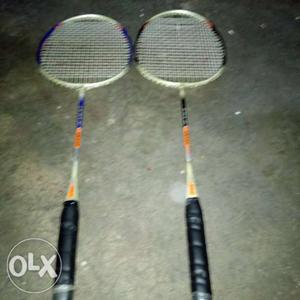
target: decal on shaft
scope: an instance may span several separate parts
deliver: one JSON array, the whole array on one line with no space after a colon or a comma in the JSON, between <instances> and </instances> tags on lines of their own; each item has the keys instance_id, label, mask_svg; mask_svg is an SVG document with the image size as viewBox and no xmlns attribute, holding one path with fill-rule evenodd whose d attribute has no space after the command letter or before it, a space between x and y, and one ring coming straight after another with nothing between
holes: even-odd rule
<instances>
[{"instance_id":1,"label":"decal on shaft","mask_svg":"<svg viewBox=\"0 0 300 300\"><path fill-rule=\"evenodd\" d=\"M75 192L75 187L73 183L70 183L69 188L67 194L67 200L74 200Z\"/></svg>"}]
</instances>

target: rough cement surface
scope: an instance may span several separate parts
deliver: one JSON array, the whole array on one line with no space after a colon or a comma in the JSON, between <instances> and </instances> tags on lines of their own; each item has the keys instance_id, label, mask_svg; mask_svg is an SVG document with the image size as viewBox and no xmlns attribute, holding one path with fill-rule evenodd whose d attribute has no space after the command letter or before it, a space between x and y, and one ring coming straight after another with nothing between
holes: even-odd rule
<instances>
[{"instance_id":1,"label":"rough cement surface","mask_svg":"<svg viewBox=\"0 0 300 300\"><path fill-rule=\"evenodd\" d=\"M34 236L44 238L56 245L59 216L69 178L71 147L77 95L71 91L54 85L39 74L34 58L37 45L46 30L58 21L78 14L93 13L108 15L127 25L130 33L134 38L140 25L151 16L164 10L180 8L193 10L214 20L226 43L229 63L223 76L206 87L190 90L187 94L190 117L195 171L205 213L207 240L215 300L300 300L299 221L300 174L299 169L300 55L300 1L208 1L114 1L31 1L1 0L0 7L0 87L1 97L0 118L1 192L0 229L0 300L51 299L51 293L32 295L21 293L8 281L6 273L6 257L11 248L22 239ZM179 101L176 90L163 88L145 80L133 68L128 75L112 85L88 92L80 173L81 212L77 269L76 299L93 300L123 300L150 299L177 300L190 299L187 256L185 244L183 150L181 146Z\"/></svg>"}]
</instances>

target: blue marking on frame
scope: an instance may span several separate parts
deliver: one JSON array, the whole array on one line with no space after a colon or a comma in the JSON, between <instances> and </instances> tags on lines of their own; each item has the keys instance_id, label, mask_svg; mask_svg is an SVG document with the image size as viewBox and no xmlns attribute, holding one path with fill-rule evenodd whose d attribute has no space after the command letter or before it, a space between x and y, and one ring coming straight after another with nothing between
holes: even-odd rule
<instances>
[{"instance_id":1,"label":"blue marking on frame","mask_svg":"<svg viewBox=\"0 0 300 300\"><path fill-rule=\"evenodd\" d=\"M84 97L82 97L79 99L78 106L77 117L76 124L76 128L82 128L83 126L83 119L84 113L85 101Z\"/></svg>"},{"instance_id":2,"label":"blue marking on frame","mask_svg":"<svg viewBox=\"0 0 300 300\"><path fill-rule=\"evenodd\" d=\"M39 65L41 62L41 50L43 46L43 45L50 36L54 31L61 23L58 23L50 29L45 35L40 42L36 53L36 60Z\"/></svg>"},{"instance_id":3,"label":"blue marking on frame","mask_svg":"<svg viewBox=\"0 0 300 300\"><path fill-rule=\"evenodd\" d=\"M130 56L129 57L128 63L131 64L133 60L133 55L134 51L133 44L132 40L128 33L128 31L126 27L122 27L122 32L125 37L128 41L129 45Z\"/></svg>"}]
</instances>

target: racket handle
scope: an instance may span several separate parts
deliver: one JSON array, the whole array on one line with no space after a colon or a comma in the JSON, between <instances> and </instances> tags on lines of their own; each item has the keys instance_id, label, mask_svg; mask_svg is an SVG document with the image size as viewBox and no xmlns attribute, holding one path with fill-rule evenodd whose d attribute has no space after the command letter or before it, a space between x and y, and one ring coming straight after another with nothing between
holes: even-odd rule
<instances>
[{"instance_id":1,"label":"racket handle","mask_svg":"<svg viewBox=\"0 0 300 300\"><path fill-rule=\"evenodd\" d=\"M209 270L205 239L204 229L204 225L201 208L199 203L198 198L188 198L187 201L186 211L187 233L188 239L189 257L190 267L191 285L193 300L211 300L211 288L209 274Z\"/></svg>"},{"instance_id":2,"label":"racket handle","mask_svg":"<svg viewBox=\"0 0 300 300\"><path fill-rule=\"evenodd\" d=\"M78 202L75 200L64 201L64 206L61 217L60 234L59 232L58 251L61 258L61 262L57 258L56 268L56 272L58 275L61 269L61 273L59 278L55 285L54 289L53 300L71 300L73 297L73 289L75 270L76 249L79 213Z\"/></svg>"},{"instance_id":3,"label":"racket handle","mask_svg":"<svg viewBox=\"0 0 300 300\"><path fill-rule=\"evenodd\" d=\"M62 289L59 289L55 290L54 295L53 293L53 298L51 299L56 300L72 300L73 298L73 290L68 290L68 286L64 291L63 286L62 287L61 285Z\"/></svg>"}]
</instances>

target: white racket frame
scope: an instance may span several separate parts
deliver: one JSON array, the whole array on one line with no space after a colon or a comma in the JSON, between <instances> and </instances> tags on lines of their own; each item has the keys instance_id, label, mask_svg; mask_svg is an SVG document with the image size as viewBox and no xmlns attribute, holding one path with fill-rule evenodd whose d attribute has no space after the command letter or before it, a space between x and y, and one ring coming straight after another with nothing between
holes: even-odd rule
<instances>
[{"instance_id":1,"label":"white racket frame","mask_svg":"<svg viewBox=\"0 0 300 300\"><path fill-rule=\"evenodd\" d=\"M183 95L184 93L184 88L193 88L204 85L218 78L223 72L224 66L216 73L211 77L207 79L197 82L187 83L189 82L176 82L164 80L153 75L144 68L141 64L137 63L136 66L139 71L145 78L154 82L161 85L168 87L176 88L180 90ZM145 22L145 27L149 23L155 19L162 17L168 16L181 15L192 17L196 19L200 22L209 22L209 20L203 16L193 12L185 10L170 10L156 15Z\"/></svg>"},{"instance_id":2,"label":"white racket frame","mask_svg":"<svg viewBox=\"0 0 300 300\"><path fill-rule=\"evenodd\" d=\"M85 91L102 86L108 85L124 76L129 70L130 68L130 64L127 64L127 66L121 72L116 75L115 76L103 81L92 83L83 83L85 84L77 83L72 83L68 82L58 79L54 76L51 75L44 70L43 71L42 64L41 62L39 65L40 72L48 79L57 84L68 88L80 90L78 91ZM62 24L74 21L75 20L86 19L90 18L91 19L95 19L104 20L114 25L119 26L123 26L115 20L109 17L101 15L91 14L84 14L86 15L81 15L69 18L57 24ZM129 59L132 54L132 49L128 48L129 53L128 57Z\"/></svg>"}]
</instances>

